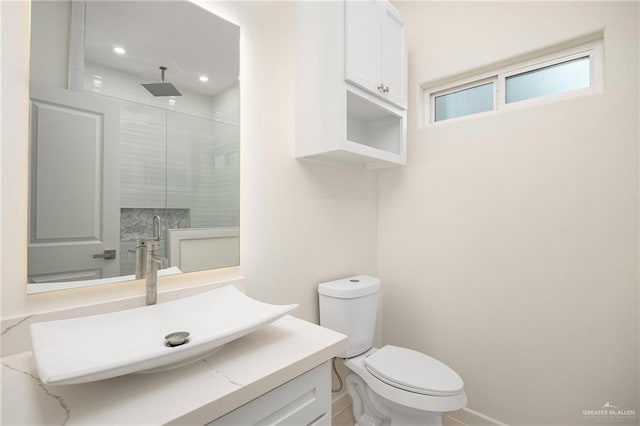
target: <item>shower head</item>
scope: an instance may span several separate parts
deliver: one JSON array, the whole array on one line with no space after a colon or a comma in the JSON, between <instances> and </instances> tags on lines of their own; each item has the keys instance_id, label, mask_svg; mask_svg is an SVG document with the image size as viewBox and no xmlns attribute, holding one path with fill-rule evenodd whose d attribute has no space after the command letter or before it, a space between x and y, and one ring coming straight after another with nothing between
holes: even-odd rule
<instances>
[{"instance_id":1,"label":"shower head","mask_svg":"<svg viewBox=\"0 0 640 426\"><path fill-rule=\"evenodd\" d=\"M158 97L167 96L183 96L171 83L165 83L164 79L167 68L163 66L158 67L161 71L161 83L142 83L141 85L154 96Z\"/></svg>"}]
</instances>

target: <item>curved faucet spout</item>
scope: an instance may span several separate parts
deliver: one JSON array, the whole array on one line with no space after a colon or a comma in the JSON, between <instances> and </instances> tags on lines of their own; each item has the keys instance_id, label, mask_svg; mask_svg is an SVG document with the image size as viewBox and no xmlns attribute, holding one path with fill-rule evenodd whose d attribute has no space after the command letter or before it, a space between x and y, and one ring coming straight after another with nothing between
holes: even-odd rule
<instances>
[{"instance_id":1,"label":"curved faucet spout","mask_svg":"<svg viewBox=\"0 0 640 426\"><path fill-rule=\"evenodd\" d=\"M158 215L154 215L153 218L153 239L157 241L161 240L160 239L160 218Z\"/></svg>"}]
</instances>

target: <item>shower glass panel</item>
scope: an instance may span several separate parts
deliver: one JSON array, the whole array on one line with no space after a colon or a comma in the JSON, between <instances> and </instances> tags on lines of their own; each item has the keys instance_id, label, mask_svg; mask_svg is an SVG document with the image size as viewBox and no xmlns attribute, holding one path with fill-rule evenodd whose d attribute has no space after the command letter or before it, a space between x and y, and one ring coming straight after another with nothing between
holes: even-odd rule
<instances>
[{"instance_id":1,"label":"shower glass panel","mask_svg":"<svg viewBox=\"0 0 640 426\"><path fill-rule=\"evenodd\" d=\"M166 175L166 111L162 109L127 101L120 100L121 120L120 145L120 208L164 208L166 204L166 193L165 189Z\"/></svg>"},{"instance_id":2,"label":"shower glass panel","mask_svg":"<svg viewBox=\"0 0 640 426\"><path fill-rule=\"evenodd\" d=\"M167 208L172 209L184 209L189 211L190 226L184 227L198 228L239 226L239 154L238 150L239 130L237 126L214 120L175 112L167 110Z\"/></svg>"},{"instance_id":3,"label":"shower glass panel","mask_svg":"<svg viewBox=\"0 0 640 426\"><path fill-rule=\"evenodd\" d=\"M152 219L155 214L161 217L161 237L160 256L167 256L167 229L206 229L239 226L239 126L224 122L124 100L118 100L121 108L120 157L120 205L121 209L120 252L125 253L134 247L137 239L151 238ZM124 255L120 257L120 275L135 273L135 261Z\"/></svg>"},{"instance_id":4,"label":"shower glass panel","mask_svg":"<svg viewBox=\"0 0 640 426\"><path fill-rule=\"evenodd\" d=\"M161 216L161 239L159 255L166 256L166 248L164 230L167 225L166 193L167 165L166 143L167 137L166 110L160 108L119 99L121 115L119 170L120 170L120 275L135 274L135 257L126 256L129 250L135 250L137 239L150 239L153 234L152 227L153 215Z\"/></svg>"},{"instance_id":5,"label":"shower glass panel","mask_svg":"<svg viewBox=\"0 0 640 426\"><path fill-rule=\"evenodd\" d=\"M590 57L587 56L554 65L511 76L505 78L506 103L511 103L542 96L556 94L589 87L590 87Z\"/></svg>"}]
</instances>

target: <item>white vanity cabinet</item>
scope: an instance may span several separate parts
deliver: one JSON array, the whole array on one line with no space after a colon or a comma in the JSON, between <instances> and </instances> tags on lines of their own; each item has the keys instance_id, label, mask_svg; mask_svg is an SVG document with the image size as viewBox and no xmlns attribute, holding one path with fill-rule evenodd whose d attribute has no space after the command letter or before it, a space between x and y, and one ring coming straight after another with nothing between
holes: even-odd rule
<instances>
[{"instance_id":1,"label":"white vanity cabinet","mask_svg":"<svg viewBox=\"0 0 640 426\"><path fill-rule=\"evenodd\" d=\"M345 79L384 99L389 101L402 108L406 108L407 102L407 66L405 26L404 19L391 4L386 1L345 1Z\"/></svg>"},{"instance_id":2,"label":"white vanity cabinet","mask_svg":"<svg viewBox=\"0 0 640 426\"><path fill-rule=\"evenodd\" d=\"M2 328L9 330L3 337L3 349L11 352L1 360L2 387L0 393L2 408L1 424L48 425L54 424L79 425L188 425L239 426L260 425L331 426L331 377L330 360L347 349L347 336L291 316L287 316L223 346L208 358L176 368L150 374L134 374L79 385L47 386L39 380L34 357L31 351L18 352L19 347L29 347L29 323L41 321L46 314L36 314L36 319L22 320L16 325ZM86 312L87 306L64 311L68 318L75 312ZM185 291L193 291L183 288L175 291L171 298ZM134 303L132 299L121 299L123 305ZM98 306L115 306L115 301Z\"/></svg>"},{"instance_id":3,"label":"white vanity cabinet","mask_svg":"<svg viewBox=\"0 0 640 426\"><path fill-rule=\"evenodd\" d=\"M331 426L331 380L329 362L327 361L320 365L259 397L229 413L207 424L207 426L297 425Z\"/></svg>"},{"instance_id":4,"label":"white vanity cabinet","mask_svg":"<svg viewBox=\"0 0 640 426\"><path fill-rule=\"evenodd\" d=\"M296 48L296 156L303 159L376 168L406 165L406 86L407 76L405 32L403 19L386 0L360 2L298 2L296 6L297 43Z\"/></svg>"}]
</instances>

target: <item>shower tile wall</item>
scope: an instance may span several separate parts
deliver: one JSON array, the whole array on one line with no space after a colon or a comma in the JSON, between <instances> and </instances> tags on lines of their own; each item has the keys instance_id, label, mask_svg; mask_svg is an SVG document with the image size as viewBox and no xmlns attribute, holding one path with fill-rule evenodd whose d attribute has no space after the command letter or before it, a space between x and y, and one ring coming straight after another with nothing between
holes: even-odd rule
<instances>
[{"instance_id":1,"label":"shower tile wall","mask_svg":"<svg viewBox=\"0 0 640 426\"><path fill-rule=\"evenodd\" d=\"M124 208L162 208L166 206L166 133L166 111L161 109L120 100L121 118L119 165L120 169L120 206Z\"/></svg>"},{"instance_id":2,"label":"shower tile wall","mask_svg":"<svg viewBox=\"0 0 640 426\"><path fill-rule=\"evenodd\" d=\"M207 119L173 112L167 112L167 208L189 208L191 212L191 226L195 228L238 226L239 222L239 163L238 146L239 134L238 127Z\"/></svg>"},{"instance_id":3,"label":"shower tile wall","mask_svg":"<svg viewBox=\"0 0 640 426\"><path fill-rule=\"evenodd\" d=\"M196 228L239 226L239 126L200 117L120 100L121 112L120 171L121 233L120 254L120 274L125 275L134 273L135 268L134 259L128 259L127 250L135 248L135 239L152 237L152 217L157 214L163 219L161 254L165 254L165 241L167 222L169 228L189 227Z\"/></svg>"},{"instance_id":4,"label":"shower tile wall","mask_svg":"<svg viewBox=\"0 0 640 426\"><path fill-rule=\"evenodd\" d=\"M197 228L239 226L239 126L200 117L124 101L120 101L121 105L120 186L121 208L154 208L189 209L191 226Z\"/></svg>"}]
</instances>

